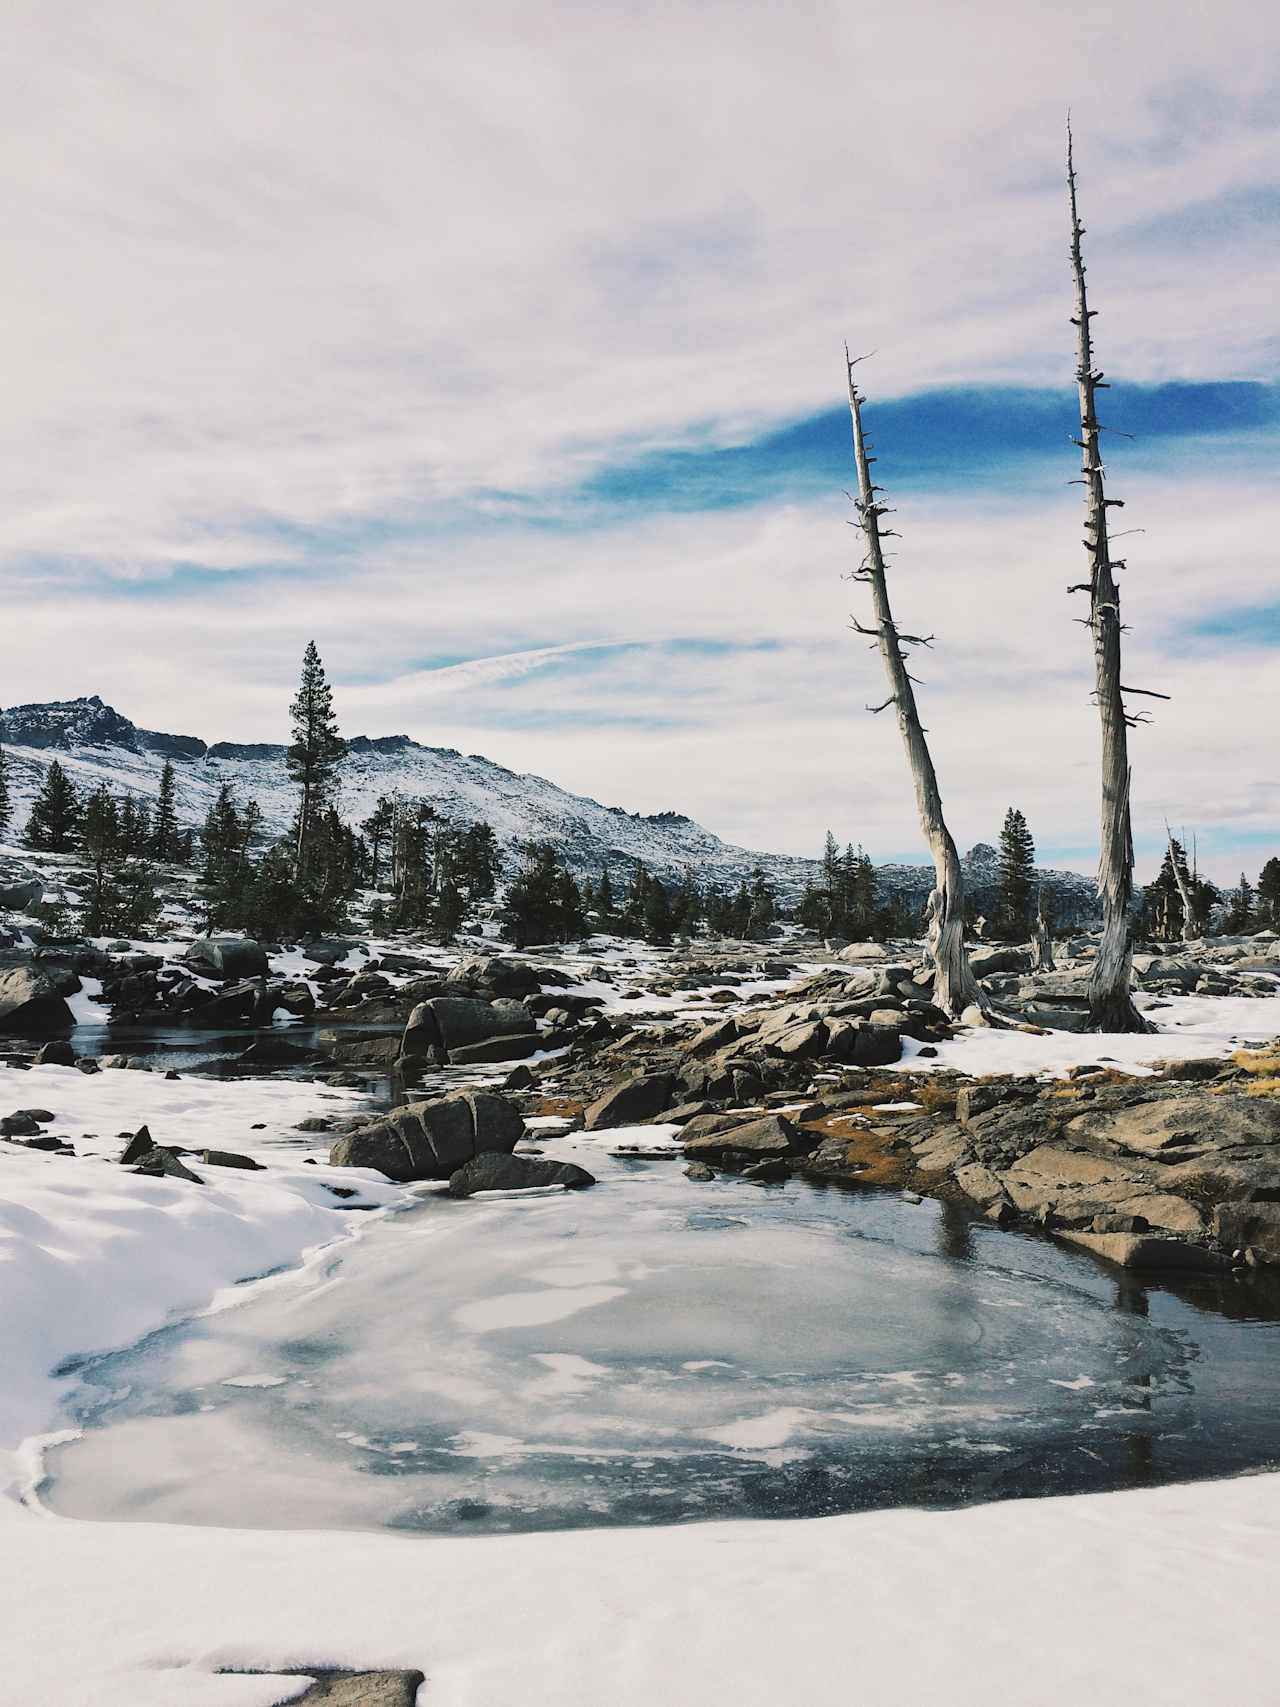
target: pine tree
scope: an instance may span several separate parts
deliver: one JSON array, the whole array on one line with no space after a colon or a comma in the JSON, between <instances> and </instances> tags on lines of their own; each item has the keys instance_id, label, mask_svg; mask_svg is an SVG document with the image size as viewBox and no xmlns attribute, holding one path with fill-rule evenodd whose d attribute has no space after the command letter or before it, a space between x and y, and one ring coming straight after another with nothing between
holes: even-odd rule
<instances>
[{"instance_id":1,"label":"pine tree","mask_svg":"<svg viewBox=\"0 0 1280 1707\"><path fill-rule=\"evenodd\" d=\"M172 762L166 759L161 772L158 796L151 826L150 849L153 858L163 863L176 862L179 849L179 835L176 804L176 778Z\"/></svg>"},{"instance_id":2,"label":"pine tree","mask_svg":"<svg viewBox=\"0 0 1280 1707\"><path fill-rule=\"evenodd\" d=\"M1280 924L1280 859L1273 857L1266 861L1259 875L1256 892L1260 916L1269 926Z\"/></svg>"},{"instance_id":3,"label":"pine tree","mask_svg":"<svg viewBox=\"0 0 1280 1707\"><path fill-rule=\"evenodd\" d=\"M12 819L12 805L8 777L8 763L3 747L0 747L0 840L6 835Z\"/></svg>"},{"instance_id":4,"label":"pine tree","mask_svg":"<svg viewBox=\"0 0 1280 1707\"><path fill-rule=\"evenodd\" d=\"M850 935L857 940L865 940L874 936L877 887L875 868L869 856L859 846L849 881L849 913Z\"/></svg>"},{"instance_id":5,"label":"pine tree","mask_svg":"<svg viewBox=\"0 0 1280 1707\"><path fill-rule=\"evenodd\" d=\"M462 833L458 845L456 865L457 880L465 892L467 900L472 904L493 898L502 862L496 833L491 825L484 821L475 821Z\"/></svg>"},{"instance_id":6,"label":"pine tree","mask_svg":"<svg viewBox=\"0 0 1280 1707\"><path fill-rule=\"evenodd\" d=\"M794 913L795 922L819 936L826 937L830 932L831 911L829 893L809 883L805 889Z\"/></svg>"},{"instance_id":7,"label":"pine tree","mask_svg":"<svg viewBox=\"0 0 1280 1707\"><path fill-rule=\"evenodd\" d=\"M1021 941L1029 934L1035 881L1035 845L1021 810L1011 807L1006 812L1000 836L998 891L1001 929L1009 939Z\"/></svg>"},{"instance_id":8,"label":"pine tree","mask_svg":"<svg viewBox=\"0 0 1280 1707\"><path fill-rule=\"evenodd\" d=\"M837 885L840 866L840 850L833 834L829 829L826 834L821 862L823 875L823 884L829 895L833 894Z\"/></svg>"},{"instance_id":9,"label":"pine tree","mask_svg":"<svg viewBox=\"0 0 1280 1707\"><path fill-rule=\"evenodd\" d=\"M133 830L126 825L126 813L110 796L104 785L91 794L83 811L82 846L92 865L81 916L81 929L89 936L120 935L132 938L142 933L153 920L159 908L150 867L132 857L128 836L136 833L137 809L132 815Z\"/></svg>"},{"instance_id":10,"label":"pine tree","mask_svg":"<svg viewBox=\"0 0 1280 1707\"><path fill-rule=\"evenodd\" d=\"M687 935L694 934L704 912L704 899L693 867L686 866L679 885L669 897L674 931Z\"/></svg>"},{"instance_id":11,"label":"pine tree","mask_svg":"<svg viewBox=\"0 0 1280 1707\"><path fill-rule=\"evenodd\" d=\"M669 944L674 931L674 920L669 896L663 884L655 879L649 883L644 900L644 933L647 940L656 944Z\"/></svg>"},{"instance_id":12,"label":"pine tree","mask_svg":"<svg viewBox=\"0 0 1280 1707\"><path fill-rule=\"evenodd\" d=\"M1184 933L1185 924L1182 888L1190 886L1190 873L1187 866L1185 850L1178 840L1171 835L1156 879L1144 890L1142 910L1145 921L1153 936L1166 941L1178 940Z\"/></svg>"},{"instance_id":13,"label":"pine tree","mask_svg":"<svg viewBox=\"0 0 1280 1707\"><path fill-rule=\"evenodd\" d=\"M56 759L50 764L40 789L33 803L24 836L25 846L37 851L60 853L71 851L77 844L81 805L75 789Z\"/></svg>"},{"instance_id":14,"label":"pine tree","mask_svg":"<svg viewBox=\"0 0 1280 1707\"><path fill-rule=\"evenodd\" d=\"M1255 891L1242 871L1237 889L1231 893L1229 909L1223 924L1227 932L1243 934L1255 929Z\"/></svg>"},{"instance_id":15,"label":"pine tree","mask_svg":"<svg viewBox=\"0 0 1280 1707\"><path fill-rule=\"evenodd\" d=\"M439 881L434 907L434 919L435 929L443 943L447 943L453 940L465 919L467 911L467 902L450 874Z\"/></svg>"},{"instance_id":16,"label":"pine tree","mask_svg":"<svg viewBox=\"0 0 1280 1707\"><path fill-rule=\"evenodd\" d=\"M775 921L777 912L775 896L761 869L757 867L753 870L750 891L750 906L747 925L747 933L752 940L763 940L767 938Z\"/></svg>"},{"instance_id":17,"label":"pine tree","mask_svg":"<svg viewBox=\"0 0 1280 1707\"><path fill-rule=\"evenodd\" d=\"M408 802L396 800L391 835L391 881L394 899L391 915L396 925L403 928L428 924L435 881L433 860L436 814L432 805L420 801Z\"/></svg>"},{"instance_id":18,"label":"pine tree","mask_svg":"<svg viewBox=\"0 0 1280 1707\"><path fill-rule=\"evenodd\" d=\"M235 804L231 784L223 783L215 800L207 813L201 839L204 858L204 882L211 887L225 882L230 874L241 862L244 838L241 816Z\"/></svg>"},{"instance_id":19,"label":"pine tree","mask_svg":"<svg viewBox=\"0 0 1280 1707\"><path fill-rule=\"evenodd\" d=\"M608 865L603 868L599 886L596 892L595 904L600 924L603 930L608 931L615 922L615 900Z\"/></svg>"},{"instance_id":20,"label":"pine tree","mask_svg":"<svg viewBox=\"0 0 1280 1707\"><path fill-rule=\"evenodd\" d=\"M355 833L343 823L336 809L331 805L326 810L316 832L310 871L310 888L321 898L336 909L354 894L358 879L358 863Z\"/></svg>"},{"instance_id":21,"label":"pine tree","mask_svg":"<svg viewBox=\"0 0 1280 1707\"><path fill-rule=\"evenodd\" d=\"M368 850L368 885L375 890L379 887L383 853L389 844L395 817L393 800L387 796L380 796L374 810L360 825Z\"/></svg>"},{"instance_id":22,"label":"pine tree","mask_svg":"<svg viewBox=\"0 0 1280 1707\"><path fill-rule=\"evenodd\" d=\"M117 805L121 849L127 857L136 857L146 852L150 844L151 834L150 812L146 803L131 795L126 795Z\"/></svg>"},{"instance_id":23,"label":"pine tree","mask_svg":"<svg viewBox=\"0 0 1280 1707\"><path fill-rule=\"evenodd\" d=\"M81 843L90 863L89 899L85 908L84 925L89 935L103 934L103 894L108 870L122 857L124 851L119 811L104 785L100 785L90 796L84 807L81 829Z\"/></svg>"},{"instance_id":24,"label":"pine tree","mask_svg":"<svg viewBox=\"0 0 1280 1707\"><path fill-rule=\"evenodd\" d=\"M619 934L641 938L645 931L645 918L649 887L652 881L644 864L639 862L635 869L618 917L617 928Z\"/></svg>"},{"instance_id":25,"label":"pine tree","mask_svg":"<svg viewBox=\"0 0 1280 1707\"><path fill-rule=\"evenodd\" d=\"M332 704L332 692L313 640L305 648L299 690L290 708L293 740L286 753L287 772L302 791L295 823L295 866L301 876L309 863L312 842L333 794L338 766L347 749L339 734Z\"/></svg>"},{"instance_id":26,"label":"pine tree","mask_svg":"<svg viewBox=\"0 0 1280 1707\"><path fill-rule=\"evenodd\" d=\"M562 865L555 847L550 844L532 844L527 851L527 864L509 886L503 915L504 924L516 948L523 948L533 942L563 942L581 934L587 926L580 893L571 873Z\"/></svg>"}]
</instances>

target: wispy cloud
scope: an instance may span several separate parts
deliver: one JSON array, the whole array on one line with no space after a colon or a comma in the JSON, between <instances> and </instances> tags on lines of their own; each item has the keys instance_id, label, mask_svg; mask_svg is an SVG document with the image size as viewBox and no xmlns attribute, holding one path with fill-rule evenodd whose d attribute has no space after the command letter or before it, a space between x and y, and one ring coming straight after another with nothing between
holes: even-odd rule
<instances>
[{"instance_id":1,"label":"wispy cloud","mask_svg":"<svg viewBox=\"0 0 1280 1707\"><path fill-rule=\"evenodd\" d=\"M872 419L905 531L894 590L904 615L940 632L925 694L949 805L965 839L990 838L1008 801L1024 805L1044 843L1079 850L1095 809L1088 656L1063 595L1081 555L1069 450L1071 360L1061 158L1064 109L1075 108L1103 361L1127 381L1112 394L1118 476L1137 535L1128 587L1134 667L1178 696L1136 744L1139 837L1169 816L1221 827L1224 861L1277 823L1269 732L1275 723L1275 262L1280 24L1253 0L1225 0L1211 12L1164 0L1083 0L1070 22L1012 0L968 10L929 0L764 4L497 3L447 9L375 0L354 19L336 0L238 0L177 8L130 0L93 14L21 0L9 16L0 249L11 333L0 429L0 564L9 621L5 699L99 691L144 721L226 738L279 735L302 643L314 633L338 685L344 724L476 749L633 808L681 807L742 841L807 850L830 825L883 853L913 845L913 814L892 727L860 710L879 697L874 661L848 631L847 427L840 405L840 340L876 348ZM1093 74L1098 37L1107 39L1108 89Z\"/></svg>"}]
</instances>

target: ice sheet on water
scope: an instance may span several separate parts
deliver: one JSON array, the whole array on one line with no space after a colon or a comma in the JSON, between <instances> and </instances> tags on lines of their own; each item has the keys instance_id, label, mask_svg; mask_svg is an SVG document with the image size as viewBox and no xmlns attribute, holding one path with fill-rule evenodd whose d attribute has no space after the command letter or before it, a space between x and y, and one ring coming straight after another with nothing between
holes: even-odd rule
<instances>
[{"instance_id":1,"label":"ice sheet on water","mask_svg":"<svg viewBox=\"0 0 1280 1707\"><path fill-rule=\"evenodd\" d=\"M1183 1380L1185 1352L1177 1338L1061 1279L1003 1268L957 1248L958 1228L937 1205L907 1210L897 1200L795 1190L769 1194L740 1181L719 1182L714 1209L667 1164L618 1160L590 1151L603 1188L520 1205L430 1199L352 1250L322 1288L266 1299L162 1335L90 1373L81 1392L86 1438L55 1456L51 1505L69 1514L215 1523L505 1529L767 1512L811 1513L907 1499L961 1497L1030 1452L1062 1454L1106 1431L1096 1412L1113 1406L1126 1421ZM581 1156L582 1148L558 1139L555 1153Z\"/></svg>"}]
</instances>

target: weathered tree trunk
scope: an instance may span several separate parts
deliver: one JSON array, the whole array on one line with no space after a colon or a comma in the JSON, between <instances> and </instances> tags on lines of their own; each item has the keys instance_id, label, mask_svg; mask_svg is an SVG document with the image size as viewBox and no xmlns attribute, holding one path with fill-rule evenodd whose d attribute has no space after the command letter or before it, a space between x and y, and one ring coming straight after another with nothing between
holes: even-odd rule
<instances>
[{"instance_id":1,"label":"weathered tree trunk","mask_svg":"<svg viewBox=\"0 0 1280 1707\"><path fill-rule=\"evenodd\" d=\"M890 696L876 711L894 704L914 784L920 820L935 866L935 886L929 897L927 943L935 971L934 1002L954 1018L973 1005L985 1014L988 1007L971 969L964 945L964 879L956 846L944 820L936 774L915 703L912 680L904 661L903 644L927 644L922 637L901 635L894 621L888 595L879 517L885 512L875 495L879 489L872 481L861 417L862 398L854 383L853 366L846 349L848 391L858 483L857 509L866 543L866 556L857 576L871 586L875 623L874 629L857 628L876 639L889 682Z\"/></svg>"},{"instance_id":2,"label":"weathered tree trunk","mask_svg":"<svg viewBox=\"0 0 1280 1707\"><path fill-rule=\"evenodd\" d=\"M1176 853L1171 832L1166 824L1167 841L1170 865L1181 902L1183 913L1181 937L1185 940L1189 940L1200 934L1191 891L1187 881L1185 873Z\"/></svg>"},{"instance_id":3,"label":"weathered tree trunk","mask_svg":"<svg viewBox=\"0 0 1280 1707\"><path fill-rule=\"evenodd\" d=\"M1044 912L1043 895L1038 898L1037 913L1031 929L1033 970L1051 972L1055 969L1051 932Z\"/></svg>"},{"instance_id":4,"label":"weathered tree trunk","mask_svg":"<svg viewBox=\"0 0 1280 1707\"><path fill-rule=\"evenodd\" d=\"M1138 1012L1131 996L1132 944L1129 910L1133 891L1133 849L1130 807L1131 772L1127 750L1128 716L1121 679L1121 627L1119 597L1109 545L1107 510L1121 501L1106 498L1096 403L1096 391L1105 388L1101 371L1094 368L1091 336L1071 140L1068 130L1068 181L1072 230L1071 255L1076 297L1077 357L1082 478L1086 499L1085 544L1090 564L1090 625L1094 643L1096 693L1102 732L1102 810L1098 891L1103 909L1103 932L1090 983L1090 1018L1094 1029L1111 1032L1142 1032L1151 1029Z\"/></svg>"}]
</instances>

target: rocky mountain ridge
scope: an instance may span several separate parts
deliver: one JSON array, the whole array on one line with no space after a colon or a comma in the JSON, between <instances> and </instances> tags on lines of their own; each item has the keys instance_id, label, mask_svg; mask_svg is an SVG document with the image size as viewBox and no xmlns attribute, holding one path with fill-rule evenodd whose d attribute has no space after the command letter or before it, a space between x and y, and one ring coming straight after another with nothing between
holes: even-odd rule
<instances>
[{"instance_id":1,"label":"rocky mountain ridge","mask_svg":"<svg viewBox=\"0 0 1280 1707\"><path fill-rule=\"evenodd\" d=\"M460 825L482 819L492 824L505 848L533 839L552 841L578 875L596 877L607 866L616 885L641 863L659 877L678 878L691 868L702 882L733 888L759 866L784 900L793 901L818 872L817 860L736 847L677 811L638 815L570 792L541 777L513 772L483 757L425 745L401 735L350 738L339 806L345 819L358 823L373 810L381 794L430 800L442 816ZM294 789L287 776L283 744L214 741L141 728L96 695L71 700L15 706L0 711L0 742L8 752L15 827L19 832L48 765L55 757L82 790L104 783L114 792L154 799L165 760L175 764L179 815L183 822L199 826L223 782L230 783L239 798L258 800L269 836L286 833L294 808ZM897 890L923 901L933 881L930 866L891 864L877 867L882 894ZM1078 873L1046 872L1043 877L1081 918L1092 911L1093 885ZM980 903L995 881L995 852L981 843L965 858Z\"/></svg>"}]
</instances>

